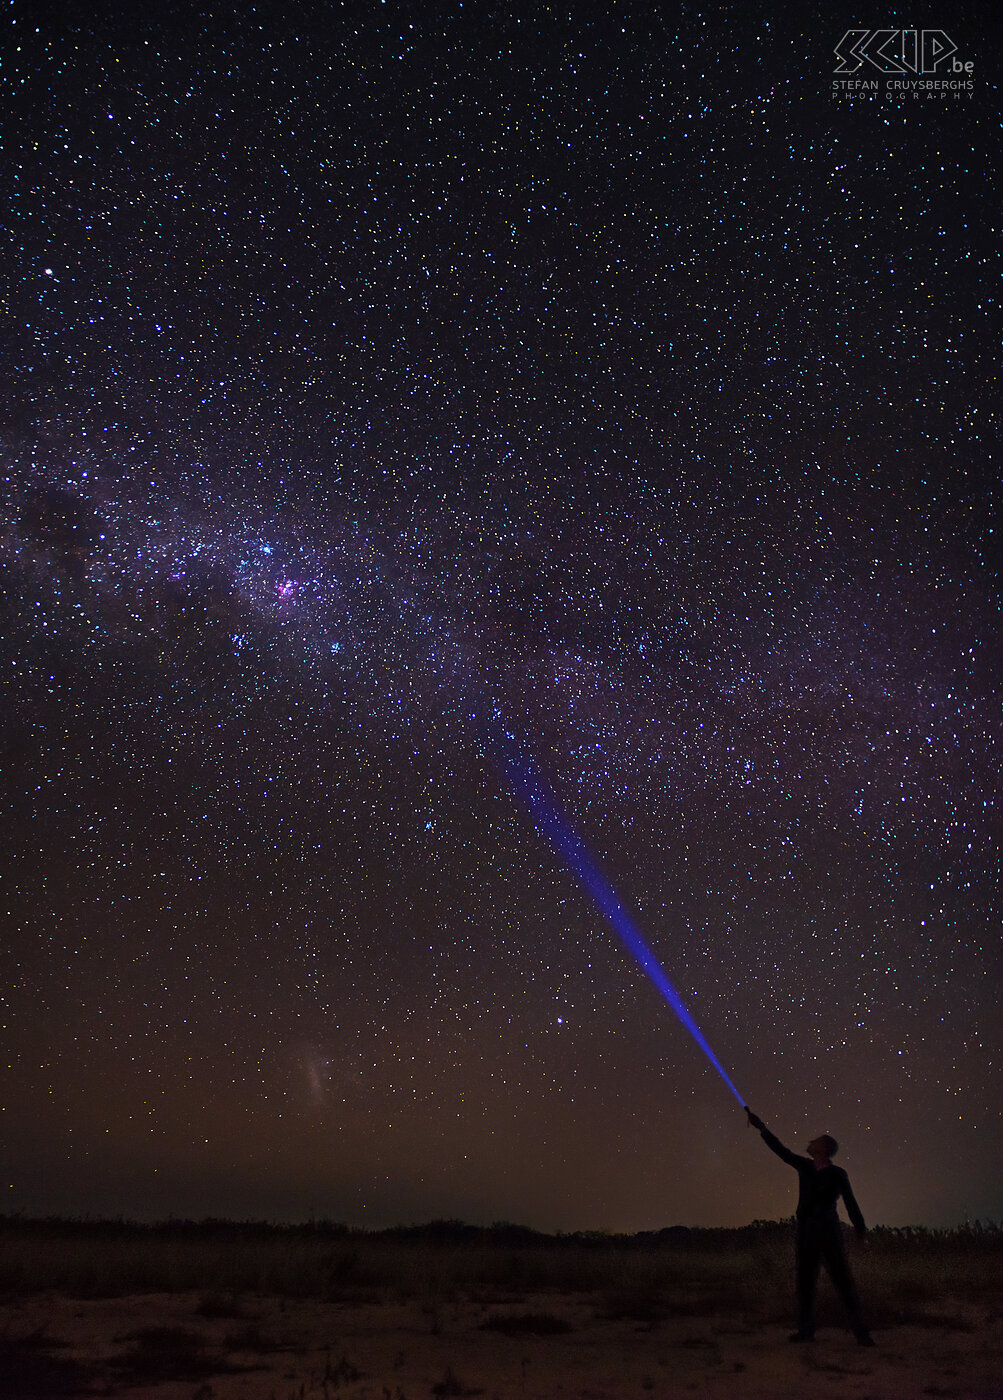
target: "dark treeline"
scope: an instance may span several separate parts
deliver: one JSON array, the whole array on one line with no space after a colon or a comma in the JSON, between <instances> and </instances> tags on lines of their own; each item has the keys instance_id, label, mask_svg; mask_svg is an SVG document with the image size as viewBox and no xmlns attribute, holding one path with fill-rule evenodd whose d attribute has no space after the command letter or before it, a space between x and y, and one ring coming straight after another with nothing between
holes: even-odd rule
<instances>
[{"instance_id":1,"label":"dark treeline","mask_svg":"<svg viewBox=\"0 0 1003 1400\"><path fill-rule=\"evenodd\" d=\"M677 1225L630 1234L596 1230L548 1233L503 1220L484 1227L453 1219L437 1219L425 1223L374 1230L325 1219L289 1223L209 1217L201 1219L172 1218L155 1222L83 1217L29 1217L10 1215L0 1217L0 1236L94 1240L180 1240L210 1242L299 1241L413 1242L421 1245L527 1247L538 1249L630 1247L646 1250L656 1247L732 1250L737 1246L771 1242L790 1235L793 1218L774 1221L757 1220L743 1227L707 1228ZM1003 1247L1003 1223L976 1221L950 1228L876 1226L869 1232L873 1242L884 1246L953 1244L997 1249Z\"/></svg>"}]
</instances>

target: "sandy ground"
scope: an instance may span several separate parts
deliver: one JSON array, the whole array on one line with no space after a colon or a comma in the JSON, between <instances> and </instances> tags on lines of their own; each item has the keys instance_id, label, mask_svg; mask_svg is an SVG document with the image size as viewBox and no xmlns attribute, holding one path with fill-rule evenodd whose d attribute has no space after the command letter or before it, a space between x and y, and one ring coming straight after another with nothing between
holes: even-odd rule
<instances>
[{"instance_id":1,"label":"sandy ground","mask_svg":"<svg viewBox=\"0 0 1003 1400\"><path fill-rule=\"evenodd\" d=\"M783 1329L754 1330L722 1315L649 1321L603 1319L588 1298L547 1294L442 1304L271 1300L206 1300L205 1294L171 1294L89 1301L37 1296L6 1306L2 1329L5 1351L0 1371L1 1400L60 1395L155 1396L162 1400L396 1400L424 1400L436 1396L483 1396L490 1400L612 1400L688 1396L741 1400L830 1400L916 1400L929 1395L967 1400L1003 1400L1003 1319L984 1310L954 1308L952 1325L903 1326L876 1333L876 1348L861 1349L847 1332L826 1328L812 1345L790 1345ZM510 1319L510 1332L496 1330L499 1319Z\"/></svg>"}]
</instances>

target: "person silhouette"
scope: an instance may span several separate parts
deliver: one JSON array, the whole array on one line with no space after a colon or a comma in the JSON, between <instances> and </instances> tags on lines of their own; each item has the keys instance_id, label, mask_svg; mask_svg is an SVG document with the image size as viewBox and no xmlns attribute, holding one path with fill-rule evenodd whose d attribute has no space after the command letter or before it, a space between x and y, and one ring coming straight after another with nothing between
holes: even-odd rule
<instances>
[{"instance_id":1,"label":"person silhouette","mask_svg":"<svg viewBox=\"0 0 1003 1400\"><path fill-rule=\"evenodd\" d=\"M785 1162L797 1170L799 1177L799 1196L796 1215L796 1280L798 1304L798 1328L788 1339L792 1342L806 1342L814 1339L814 1295L820 1267L823 1262L846 1311L856 1339L861 1345L872 1346L874 1342L862 1318L860 1303L847 1260L836 1206L841 1197L858 1237L866 1241L868 1229L852 1191L847 1173L831 1163L839 1145L827 1133L815 1138L807 1145L808 1157L801 1156L789 1150L766 1128L761 1119L746 1106L749 1125L759 1131L765 1144Z\"/></svg>"}]
</instances>

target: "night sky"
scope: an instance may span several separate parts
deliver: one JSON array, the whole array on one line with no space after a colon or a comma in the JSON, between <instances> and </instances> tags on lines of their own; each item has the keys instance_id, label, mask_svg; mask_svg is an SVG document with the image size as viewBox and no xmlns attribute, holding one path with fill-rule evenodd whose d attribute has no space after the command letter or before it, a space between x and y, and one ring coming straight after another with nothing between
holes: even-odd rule
<instances>
[{"instance_id":1,"label":"night sky","mask_svg":"<svg viewBox=\"0 0 1003 1400\"><path fill-rule=\"evenodd\" d=\"M990 462L999 343L999 23L988 4L848 6L333 3L110 6L16 4L4 22L0 592L2 700L0 1212L333 1219L376 1226L448 1217L569 1229L741 1224L792 1213L795 1180L748 1129L740 1107L540 831L491 750L493 731L532 762L656 953L745 1100L791 1146L831 1131L869 1223L942 1225L1003 1216L998 820L999 644ZM834 92L835 47L851 25L939 26L973 66L964 92Z\"/></svg>"}]
</instances>

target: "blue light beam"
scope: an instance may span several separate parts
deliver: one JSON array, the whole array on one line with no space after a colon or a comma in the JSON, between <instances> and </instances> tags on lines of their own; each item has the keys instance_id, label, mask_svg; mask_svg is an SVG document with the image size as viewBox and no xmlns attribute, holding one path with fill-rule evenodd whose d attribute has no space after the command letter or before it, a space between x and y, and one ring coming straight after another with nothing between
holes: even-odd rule
<instances>
[{"instance_id":1,"label":"blue light beam","mask_svg":"<svg viewBox=\"0 0 1003 1400\"><path fill-rule=\"evenodd\" d=\"M745 1106L743 1100L678 993L608 881L592 859L583 843L561 816L552 795L524 757L514 753L510 744L494 737L490 746L513 790L525 800L541 833L545 835L590 896L602 914L697 1044L740 1105Z\"/></svg>"}]
</instances>

